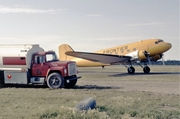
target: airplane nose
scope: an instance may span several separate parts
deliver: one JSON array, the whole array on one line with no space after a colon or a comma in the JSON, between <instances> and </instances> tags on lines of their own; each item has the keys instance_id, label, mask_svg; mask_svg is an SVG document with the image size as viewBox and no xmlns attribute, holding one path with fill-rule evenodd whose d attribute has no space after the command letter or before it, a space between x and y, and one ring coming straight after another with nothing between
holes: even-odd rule
<instances>
[{"instance_id":1,"label":"airplane nose","mask_svg":"<svg viewBox=\"0 0 180 119\"><path fill-rule=\"evenodd\" d=\"M169 50L172 46L172 44L170 43L166 43L167 50Z\"/></svg>"},{"instance_id":2,"label":"airplane nose","mask_svg":"<svg viewBox=\"0 0 180 119\"><path fill-rule=\"evenodd\" d=\"M155 47L151 47L150 45L149 50L148 52L152 55L152 56L157 54L161 54L169 50L172 46L172 44L168 42L161 42L163 43L159 43L155 45L153 46Z\"/></svg>"}]
</instances>

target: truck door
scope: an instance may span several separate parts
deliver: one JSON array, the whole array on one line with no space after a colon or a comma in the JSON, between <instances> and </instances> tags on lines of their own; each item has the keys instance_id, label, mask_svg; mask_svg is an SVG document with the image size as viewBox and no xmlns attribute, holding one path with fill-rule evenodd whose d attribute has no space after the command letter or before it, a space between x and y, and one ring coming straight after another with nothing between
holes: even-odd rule
<instances>
[{"instance_id":1,"label":"truck door","mask_svg":"<svg viewBox=\"0 0 180 119\"><path fill-rule=\"evenodd\" d=\"M35 55L32 66L32 76L46 76L47 70L48 70L48 66L45 62L45 56L43 55Z\"/></svg>"}]
</instances>

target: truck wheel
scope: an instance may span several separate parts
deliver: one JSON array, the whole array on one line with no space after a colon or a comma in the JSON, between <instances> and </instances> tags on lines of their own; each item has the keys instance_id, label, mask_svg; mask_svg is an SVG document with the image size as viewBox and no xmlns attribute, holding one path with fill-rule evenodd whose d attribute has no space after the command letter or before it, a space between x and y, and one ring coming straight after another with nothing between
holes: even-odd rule
<instances>
[{"instance_id":1,"label":"truck wheel","mask_svg":"<svg viewBox=\"0 0 180 119\"><path fill-rule=\"evenodd\" d=\"M0 79L0 88L4 87L4 81Z\"/></svg>"},{"instance_id":2,"label":"truck wheel","mask_svg":"<svg viewBox=\"0 0 180 119\"><path fill-rule=\"evenodd\" d=\"M76 80L70 80L70 82L68 84L67 81L65 81L64 86L66 88L71 88L75 86L77 82L77 78Z\"/></svg>"},{"instance_id":3,"label":"truck wheel","mask_svg":"<svg viewBox=\"0 0 180 119\"><path fill-rule=\"evenodd\" d=\"M53 73L49 75L47 80L47 84L50 89L55 89L62 88L64 83L64 78L58 73Z\"/></svg>"},{"instance_id":4,"label":"truck wheel","mask_svg":"<svg viewBox=\"0 0 180 119\"><path fill-rule=\"evenodd\" d=\"M2 71L0 71L0 87L1 89L4 85L4 72Z\"/></svg>"}]
</instances>

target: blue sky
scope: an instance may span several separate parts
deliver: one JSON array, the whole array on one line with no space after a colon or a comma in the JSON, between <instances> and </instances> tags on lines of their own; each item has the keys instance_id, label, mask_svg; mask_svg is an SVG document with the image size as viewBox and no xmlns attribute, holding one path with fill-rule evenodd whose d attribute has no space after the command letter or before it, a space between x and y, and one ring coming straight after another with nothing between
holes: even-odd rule
<instances>
[{"instance_id":1,"label":"blue sky","mask_svg":"<svg viewBox=\"0 0 180 119\"><path fill-rule=\"evenodd\" d=\"M23 0L0 0L0 44L39 44L46 50L54 50L58 53L57 49L60 44L66 43L70 45L74 50L81 51L95 51L109 47L115 46L146 39L155 38L159 38L165 41L172 43L173 47L165 53L165 59L176 59L180 60L180 48L179 25L179 0L31 0L27 1Z\"/></svg>"}]
</instances>

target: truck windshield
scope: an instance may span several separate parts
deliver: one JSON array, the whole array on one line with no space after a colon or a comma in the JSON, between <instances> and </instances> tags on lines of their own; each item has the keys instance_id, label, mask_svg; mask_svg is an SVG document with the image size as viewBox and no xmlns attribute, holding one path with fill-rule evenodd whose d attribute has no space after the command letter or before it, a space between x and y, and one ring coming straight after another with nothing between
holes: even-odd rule
<instances>
[{"instance_id":1,"label":"truck windshield","mask_svg":"<svg viewBox=\"0 0 180 119\"><path fill-rule=\"evenodd\" d=\"M59 60L56 55L55 53L50 53L46 54L46 62L56 61L60 61Z\"/></svg>"}]
</instances>

